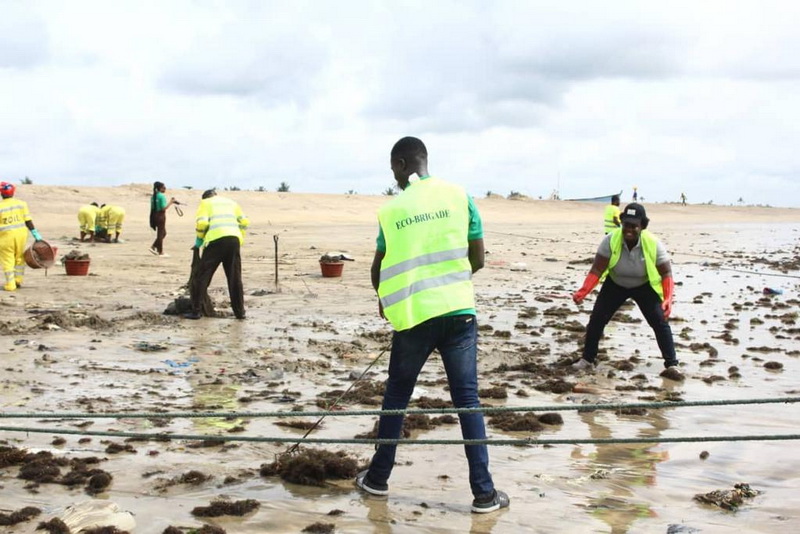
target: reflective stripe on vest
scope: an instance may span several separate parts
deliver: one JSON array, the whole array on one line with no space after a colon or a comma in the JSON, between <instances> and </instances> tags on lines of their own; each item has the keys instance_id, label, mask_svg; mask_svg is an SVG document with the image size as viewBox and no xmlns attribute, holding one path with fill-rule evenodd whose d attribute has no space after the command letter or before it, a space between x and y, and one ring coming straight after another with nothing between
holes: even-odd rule
<instances>
[{"instance_id":1,"label":"reflective stripe on vest","mask_svg":"<svg viewBox=\"0 0 800 534\"><path fill-rule=\"evenodd\" d=\"M379 294L385 315L397 331L409 329L427 320L456 310L474 308L474 294L471 280L472 270L468 257L467 235L469 222L468 199L463 189L434 178L428 178L414 183L394 199L385 204L379 212L379 221L386 240L386 254L381 263Z\"/></svg>"},{"instance_id":2,"label":"reflective stripe on vest","mask_svg":"<svg viewBox=\"0 0 800 534\"><path fill-rule=\"evenodd\" d=\"M238 204L232 200L223 197L215 196L201 201L196 216L196 236L203 239L205 244L227 236L237 236L243 244L244 229L248 226L249 222L242 212Z\"/></svg>"},{"instance_id":3,"label":"reflective stripe on vest","mask_svg":"<svg viewBox=\"0 0 800 534\"><path fill-rule=\"evenodd\" d=\"M657 239L647 230L640 231L640 241L643 253L648 281L653 289L658 295L661 301L664 299L663 290L661 283L661 276L656 266L657 252ZM610 240L611 252L611 257L607 268L602 277L603 280L619 260L621 254L623 243L622 229L618 229L613 232Z\"/></svg>"},{"instance_id":4,"label":"reflective stripe on vest","mask_svg":"<svg viewBox=\"0 0 800 534\"><path fill-rule=\"evenodd\" d=\"M613 231L620 227L615 223L615 219L619 217L620 209L616 206L612 204L606 206L604 216L604 228L606 235L612 231Z\"/></svg>"}]
</instances>

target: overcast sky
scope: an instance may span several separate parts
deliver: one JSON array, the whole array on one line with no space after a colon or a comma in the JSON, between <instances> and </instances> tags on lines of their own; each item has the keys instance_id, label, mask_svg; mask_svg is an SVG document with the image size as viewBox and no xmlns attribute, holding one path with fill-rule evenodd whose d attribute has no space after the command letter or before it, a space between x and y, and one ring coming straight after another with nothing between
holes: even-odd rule
<instances>
[{"instance_id":1,"label":"overcast sky","mask_svg":"<svg viewBox=\"0 0 800 534\"><path fill-rule=\"evenodd\" d=\"M186 186L274 190L283 181L294 191L378 194L393 184L388 155L393 142L405 135L419 136L429 147L431 173L461 184L474 196L515 191L545 199L556 188L564 199L622 192L626 202L635 186L647 202L677 201L683 191L691 202L800 205L800 2L455 1L155 1L0 1L0 179L18 181L27 175L37 184L110 185L164 181L170 190Z\"/></svg>"}]
</instances>

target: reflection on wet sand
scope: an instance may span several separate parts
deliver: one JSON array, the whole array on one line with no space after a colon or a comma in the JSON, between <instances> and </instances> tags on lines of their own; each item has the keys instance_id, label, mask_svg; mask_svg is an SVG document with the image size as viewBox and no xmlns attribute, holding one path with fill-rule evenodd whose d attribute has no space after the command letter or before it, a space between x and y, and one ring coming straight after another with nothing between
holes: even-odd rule
<instances>
[{"instance_id":1,"label":"reflection on wet sand","mask_svg":"<svg viewBox=\"0 0 800 534\"><path fill-rule=\"evenodd\" d=\"M201 411L235 412L241 410L241 406L238 401L241 386L226 376L228 368L238 368L237 364L230 365L230 354L235 356L240 352L243 338L237 324L241 322L236 322L234 335L230 335L229 342L224 348L211 346L201 342L199 346L206 355L198 359L194 371L187 380L191 387L193 402L192 408ZM228 432L237 427L241 426L244 421L240 418L194 418L191 423L199 431L219 431Z\"/></svg>"},{"instance_id":2,"label":"reflection on wet sand","mask_svg":"<svg viewBox=\"0 0 800 534\"><path fill-rule=\"evenodd\" d=\"M585 458L591 471L590 478L597 481L604 489L597 495L590 496L588 506L593 515L609 525L613 534L623 534L628 532L632 524L639 518L656 516L646 502L637 502L635 490L638 486L656 486L656 467L658 463L669 459L669 452L652 450L659 445L619 443L621 444L597 444L594 453L584 456L579 448L573 449L572 458ZM606 439L615 437L612 431L613 419L617 417L631 417L649 424L637 431L636 438L659 437L669 426L669 421L660 410L654 410L643 416L628 416L616 415L611 412L583 411L579 413L580 420L588 426L591 438Z\"/></svg>"},{"instance_id":3,"label":"reflection on wet sand","mask_svg":"<svg viewBox=\"0 0 800 534\"><path fill-rule=\"evenodd\" d=\"M194 408L203 411L219 411L232 412L237 411L240 407L237 400L240 386L233 384L216 382L202 383L193 385ZM195 428L199 431L229 431L242 425L243 419L234 417L226 418L210 417L206 418L193 418L192 421Z\"/></svg>"}]
</instances>

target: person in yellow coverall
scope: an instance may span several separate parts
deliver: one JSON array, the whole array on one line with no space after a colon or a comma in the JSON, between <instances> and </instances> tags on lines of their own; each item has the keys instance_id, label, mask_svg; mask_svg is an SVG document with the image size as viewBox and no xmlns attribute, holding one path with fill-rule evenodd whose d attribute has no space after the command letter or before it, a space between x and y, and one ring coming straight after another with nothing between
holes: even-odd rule
<instances>
[{"instance_id":1,"label":"person in yellow coverall","mask_svg":"<svg viewBox=\"0 0 800 534\"><path fill-rule=\"evenodd\" d=\"M41 241L42 237L36 229L29 213L27 203L14 197L15 191L15 186L7 182L0 182L0 224L0 263L2 267L4 278L4 291L14 291L22 285L25 265L24 252L27 239L27 230L29 230L36 241Z\"/></svg>"},{"instance_id":2,"label":"person in yellow coverall","mask_svg":"<svg viewBox=\"0 0 800 534\"><path fill-rule=\"evenodd\" d=\"M109 243L112 242L119 243L119 237L122 230L122 226L125 216L125 209L119 206L109 205L102 204L97 217L97 225L98 229L96 238L102 239ZM112 232L115 234L113 240L111 236Z\"/></svg>"},{"instance_id":3,"label":"person in yellow coverall","mask_svg":"<svg viewBox=\"0 0 800 534\"><path fill-rule=\"evenodd\" d=\"M80 207L78 213L78 218L80 229L80 241L83 242L88 235L88 242L93 242L94 238L97 215L99 211L99 205L95 202Z\"/></svg>"}]
</instances>

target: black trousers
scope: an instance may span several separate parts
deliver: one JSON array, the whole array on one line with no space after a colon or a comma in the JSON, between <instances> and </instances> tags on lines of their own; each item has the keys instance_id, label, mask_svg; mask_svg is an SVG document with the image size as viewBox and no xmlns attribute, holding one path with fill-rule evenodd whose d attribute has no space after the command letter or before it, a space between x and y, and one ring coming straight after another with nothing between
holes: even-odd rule
<instances>
[{"instance_id":1,"label":"black trousers","mask_svg":"<svg viewBox=\"0 0 800 534\"><path fill-rule=\"evenodd\" d=\"M616 312L628 298L632 298L636 303L655 334L658 346L664 360L664 366L677 365L678 361L676 356L672 332L668 322L664 317L660 299L649 283L635 288L624 288L616 284L608 277L604 282L594 305L586 331L583 359L594 363L597 354L599 342L606 326Z\"/></svg>"},{"instance_id":2,"label":"black trousers","mask_svg":"<svg viewBox=\"0 0 800 534\"><path fill-rule=\"evenodd\" d=\"M240 319L245 317L239 238L234 236L226 236L211 242L206 246L200 259L200 264L190 290L193 312L200 314L202 310L203 297L218 267L222 263L227 280L228 289L232 308L235 316Z\"/></svg>"},{"instance_id":3,"label":"black trousers","mask_svg":"<svg viewBox=\"0 0 800 534\"><path fill-rule=\"evenodd\" d=\"M156 250L159 254L163 254L163 241L167 234L166 229L166 213L163 211L153 213L153 221L156 225L156 238L151 247L151 248Z\"/></svg>"}]
</instances>

